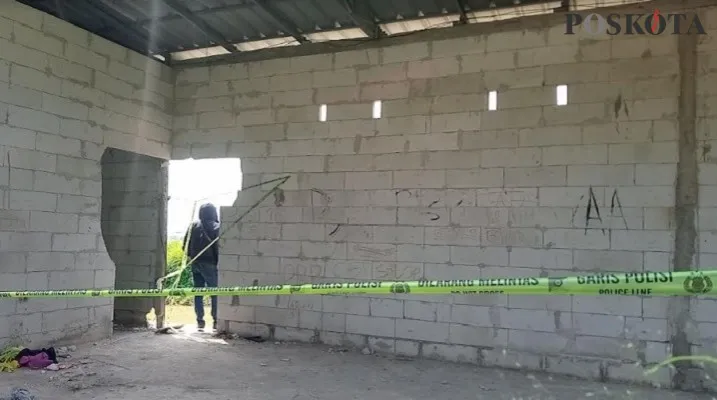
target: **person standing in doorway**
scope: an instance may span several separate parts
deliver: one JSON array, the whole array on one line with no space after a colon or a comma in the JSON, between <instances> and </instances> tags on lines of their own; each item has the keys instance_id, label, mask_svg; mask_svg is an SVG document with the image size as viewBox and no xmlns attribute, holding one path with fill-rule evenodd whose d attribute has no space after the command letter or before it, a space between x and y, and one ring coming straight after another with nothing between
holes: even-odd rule
<instances>
[{"instance_id":1,"label":"person standing in doorway","mask_svg":"<svg viewBox=\"0 0 717 400\"><path fill-rule=\"evenodd\" d=\"M199 211L199 219L190 226L184 239L183 244L185 252L191 263L194 287L218 287L218 271L219 249L217 238L219 234L220 224L216 207L209 202L200 206ZM195 296L194 305L198 329L202 332L205 328L203 296ZM211 314L213 321L213 330L217 325L217 296L211 296Z\"/></svg>"}]
</instances>

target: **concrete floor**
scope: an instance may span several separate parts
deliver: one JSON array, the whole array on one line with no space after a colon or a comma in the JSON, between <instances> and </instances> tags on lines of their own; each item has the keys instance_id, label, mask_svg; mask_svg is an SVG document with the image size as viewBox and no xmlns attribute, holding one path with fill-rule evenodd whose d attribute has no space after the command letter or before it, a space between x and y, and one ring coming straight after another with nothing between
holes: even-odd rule
<instances>
[{"instance_id":1,"label":"concrete floor","mask_svg":"<svg viewBox=\"0 0 717 400\"><path fill-rule=\"evenodd\" d=\"M366 400L491 399L519 400L538 399L572 400L581 399L648 399L652 400L713 399L712 396L663 391L612 384L607 385L538 374L532 374L423 360L399 360L320 346L279 343L255 343L239 339L226 341L207 334L188 331L172 335L157 335L151 332L117 333L113 339L79 348L62 362L70 368L54 372L21 370L0 375L0 397L9 393L11 387L25 387L37 396L37 400L61 399L130 400L202 400L342 400L357 399Z\"/></svg>"}]
</instances>

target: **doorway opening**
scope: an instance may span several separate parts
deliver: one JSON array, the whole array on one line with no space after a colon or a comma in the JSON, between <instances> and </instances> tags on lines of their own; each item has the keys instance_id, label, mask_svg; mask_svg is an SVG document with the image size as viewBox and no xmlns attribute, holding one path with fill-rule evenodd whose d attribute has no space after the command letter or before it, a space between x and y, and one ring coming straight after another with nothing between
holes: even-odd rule
<instances>
[{"instance_id":1,"label":"doorway opening","mask_svg":"<svg viewBox=\"0 0 717 400\"><path fill-rule=\"evenodd\" d=\"M216 206L221 216L221 207L232 206L242 186L241 162L239 158L223 158L219 159L190 159L169 161L168 170L168 217L166 222L167 242L167 275L183 270L180 274L170 277L163 282L163 287L191 287L193 283L191 269L185 265L186 261L182 248L184 236L191 223L198 218L198 210L201 205L208 202ZM165 319L167 324L195 324L195 319L192 298L168 298L165 305ZM205 297L205 307L209 308L209 297ZM205 309L205 315L210 315L209 309Z\"/></svg>"},{"instance_id":2,"label":"doorway opening","mask_svg":"<svg viewBox=\"0 0 717 400\"><path fill-rule=\"evenodd\" d=\"M166 264L166 216L167 164L165 160L113 148L107 148L101 158L102 184L101 230L106 249L115 266L115 289L144 289L154 288L156 280L165 274ZM114 298L114 325L126 327L147 327L147 313L157 306L157 299L144 297L134 298L120 298Z\"/></svg>"}]
</instances>

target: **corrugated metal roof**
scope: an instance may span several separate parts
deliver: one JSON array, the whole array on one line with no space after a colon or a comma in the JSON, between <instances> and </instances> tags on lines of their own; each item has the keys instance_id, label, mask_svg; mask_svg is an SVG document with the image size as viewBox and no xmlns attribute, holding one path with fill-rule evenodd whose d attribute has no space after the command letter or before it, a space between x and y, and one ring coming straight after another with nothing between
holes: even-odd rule
<instances>
[{"instance_id":1,"label":"corrugated metal roof","mask_svg":"<svg viewBox=\"0 0 717 400\"><path fill-rule=\"evenodd\" d=\"M422 30L446 27L459 23L476 23L552 12L563 4L560 0L73 0L67 1L17 0L26 4L57 16L83 28L139 52L178 61L236 52L254 51L270 47L293 46L306 42L321 42L362 38L371 39ZM570 0L571 8L582 9L648 1L644 0Z\"/></svg>"}]
</instances>

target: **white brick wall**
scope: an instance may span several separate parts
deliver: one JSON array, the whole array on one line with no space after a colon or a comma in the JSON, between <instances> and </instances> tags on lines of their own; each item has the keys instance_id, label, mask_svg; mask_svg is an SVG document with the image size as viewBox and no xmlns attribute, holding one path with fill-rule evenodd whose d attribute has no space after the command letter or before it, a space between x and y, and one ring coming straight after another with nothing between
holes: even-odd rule
<instances>
[{"instance_id":1,"label":"white brick wall","mask_svg":"<svg viewBox=\"0 0 717 400\"><path fill-rule=\"evenodd\" d=\"M41 12L12 1L0 1L0 205L0 290L86 288L93 287L106 288L115 286L115 265L107 253L100 228L102 185L100 159L105 148L113 147L166 159L170 153L172 90L171 71L160 64ZM56 340L86 341L109 335L112 328L113 299L61 299L16 301L7 299L0 302L0 346L9 340L29 346L49 344Z\"/></svg>"},{"instance_id":2,"label":"white brick wall","mask_svg":"<svg viewBox=\"0 0 717 400\"><path fill-rule=\"evenodd\" d=\"M176 91L174 158L242 156L245 186L290 173L283 205L267 201L222 241L221 279L223 285L380 279L443 279L671 269L675 237L674 208L678 149L679 69L675 36L651 37L649 41L619 35L597 42L562 35L563 23L556 19L540 33L527 29L329 54L179 70ZM512 367L516 365L564 373L669 384L670 372L644 377L634 363L656 364L671 355L665 298L489 296L399 296L340 296L273 298L222 299L220 315L230 329L266 332L270 324L276 337L303 340L321 340L328 343L352 343L384 351ZM700 46L699 104L700 180L699 265L705 268L716 263L717 186L714 151L717 139L710 136L712 109L714 41L705 38ZM703 338L693 342L713 344L714 308L709 301L698 301L696 311ZM230 223L256 199L256 193L241 193L235 207L222 210L224 224ZM569 105L555 106L557 84L569 84ZM594 212L586 230L586 211L592 189L602 220ZM498 90L498 111L486 111L488 90ZM371 120L371 101L383 99L383 118ZM328 122L317 122L319 104L328 104Z\"/></svg>"}]
</instances>

